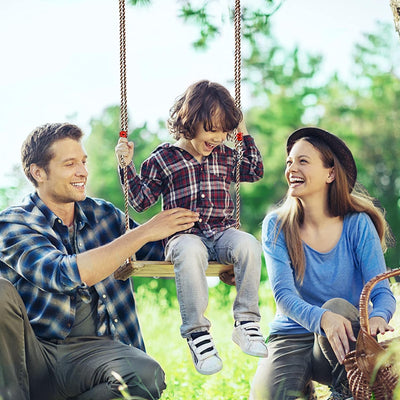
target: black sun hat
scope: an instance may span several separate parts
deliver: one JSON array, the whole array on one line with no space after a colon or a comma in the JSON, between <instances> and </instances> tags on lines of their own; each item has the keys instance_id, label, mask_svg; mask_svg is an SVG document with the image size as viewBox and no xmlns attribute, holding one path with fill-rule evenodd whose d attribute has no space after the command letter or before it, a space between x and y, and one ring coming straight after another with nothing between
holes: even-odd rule
<instances>
[{"instance_id":1,"label":"black sun hat","mask_svg":"<svg viewBox=\"0 0 400 400\"><path fill-rule=\"evenodd\" d=\"M319 128L313 127L305 127L297 130L292 133L287 140L286 150L288 155L296 140L306 137L314 137L319 139L326 143L341 163L346 173L351 190L353 189L357 178L357 168L352 153L343 140L329 132Z\"/></svg>"}]
</instances>

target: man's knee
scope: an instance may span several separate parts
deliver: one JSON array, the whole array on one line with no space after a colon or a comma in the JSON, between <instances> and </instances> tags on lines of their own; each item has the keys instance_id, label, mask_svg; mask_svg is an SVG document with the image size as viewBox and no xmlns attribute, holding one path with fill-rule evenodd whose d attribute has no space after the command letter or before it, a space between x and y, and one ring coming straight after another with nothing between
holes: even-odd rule
<instances>
[{"instance_id":1,"label":"man's knee","mask_svg":"<svg viewBox=\"0 0 400 400\"><path fill-rule=\"evenodd\" d=\"M144 396L144 398L154 399L158 399L161 397L162 393L166 387L165 378L165 374L163 370L159 364L153 359L150 356L145 359L140 361L141 367L139 371L126 382L132 395ZM147 393L147 397L145 396Z\"/></svg>"}]
</instances>

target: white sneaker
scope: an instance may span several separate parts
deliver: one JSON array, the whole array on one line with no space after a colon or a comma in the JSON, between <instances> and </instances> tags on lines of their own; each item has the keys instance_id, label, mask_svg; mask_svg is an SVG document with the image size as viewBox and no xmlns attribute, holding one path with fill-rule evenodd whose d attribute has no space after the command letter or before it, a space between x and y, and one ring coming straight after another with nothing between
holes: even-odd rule
<instances>
[{"instance_id":1,"label":"white sneaker","mask_svg":"<svg viewBox=\"0 0 400 400\"><path fill-rule=\"evenodd\" d=\"M188 344L190 349L194 365L197 371L202 374L206 375L210 375L219 372L222 368L222 361L219 356L212 339L211 335L206 331L201 332L192 333L190 338L187 339Z\"/></svg>"},{"instance_id":2,"label":"white sneaker","mask_svg":"<svg viewBox=\"0 0 400 400\"><path fill-rule=\"evenodd\" d=\"M242 350L245 353L252 356L263 357L267 357L268 353L267 346L261 332L259 322L236 322L235 327L232 334L232 339Z\"/></svg>"}]
</instances>

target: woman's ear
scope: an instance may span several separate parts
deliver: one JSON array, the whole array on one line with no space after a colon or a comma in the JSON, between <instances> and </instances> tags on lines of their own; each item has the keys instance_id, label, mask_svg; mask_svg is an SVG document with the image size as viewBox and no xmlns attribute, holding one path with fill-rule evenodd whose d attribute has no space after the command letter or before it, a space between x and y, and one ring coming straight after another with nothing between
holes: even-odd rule
<instances>
[{"instance_id":1,"label":"woman's ear","mask_svg":"<svg viewBox=\"0 0 400 400\"><path fill-rule=\"evenodd\" d=\"M328 175L327 182L328 183L332 183L335 179L335 170L333 166L331 169L330 167L330 171Z\"/></svg>"}]
</instances>

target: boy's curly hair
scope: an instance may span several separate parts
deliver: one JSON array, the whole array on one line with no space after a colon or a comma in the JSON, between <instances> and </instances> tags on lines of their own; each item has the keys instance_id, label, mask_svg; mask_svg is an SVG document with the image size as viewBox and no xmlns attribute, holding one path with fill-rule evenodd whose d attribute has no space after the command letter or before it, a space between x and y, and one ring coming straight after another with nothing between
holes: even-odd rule
<instances>
[{"instance_id":1,"label":"boy's curly hair","mask_svg":"<svg viewBox=\"0 0 400 400\"><path fill-rule=\"evenodd\" d=\"M190 140L195 137L198 124L203 124L204 130L209 131L221 129L225 132L231 133L239 124L243 117L241 110L236 106L233 98L227 89L223 86L217 83L206 80L201 80L191 85L187 89L176 101L170 110L170 117L167 121L167 126L170 133L176 140L182 137Z\"/></svg>"}]
</instances>

